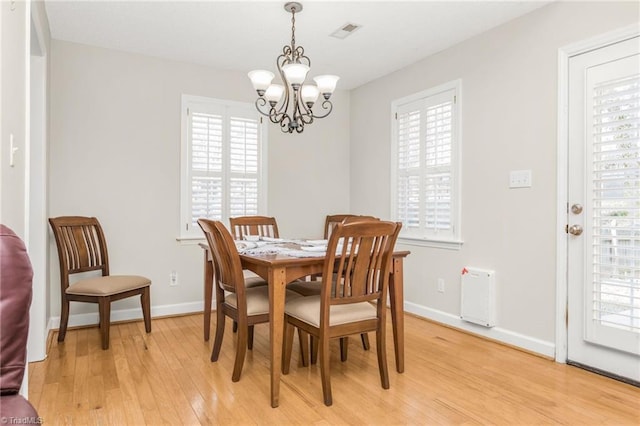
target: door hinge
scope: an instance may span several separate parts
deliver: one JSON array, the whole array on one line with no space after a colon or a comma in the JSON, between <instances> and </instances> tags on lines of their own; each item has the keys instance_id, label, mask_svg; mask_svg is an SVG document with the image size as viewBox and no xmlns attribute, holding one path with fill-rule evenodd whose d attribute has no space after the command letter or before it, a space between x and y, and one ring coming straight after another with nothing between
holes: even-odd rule
<instances>
[{"instance_id":1,"label":"door hinge","mask_svg":"<svg viewBox=\"0 0 640 426\"><path fill-rule=\"evenodd\" d=\"M457 97L455 94L453 98L453 103L456 104L457 102Z\"/></svg>"},{"instance_id":2,"label":"door hinge","mask_svg":"<svg viewBox=\"0 0 640 426\"><path fill-rule=\"evenodd\" d=\"M568 224L566 224L565 227L565 233L569 234L567 233L569 233L568 227L569 228Z\"/></svg>"}]
</instances>

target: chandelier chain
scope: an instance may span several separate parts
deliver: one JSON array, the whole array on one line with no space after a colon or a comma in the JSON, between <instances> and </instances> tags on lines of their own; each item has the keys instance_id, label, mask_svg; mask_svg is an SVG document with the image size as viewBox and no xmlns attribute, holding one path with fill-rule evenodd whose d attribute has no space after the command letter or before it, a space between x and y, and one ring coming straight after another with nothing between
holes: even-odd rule
<instances>
[{"instance_id":1,"label":"chandelier chain","mask_svg":"<svg viewBox=\"0 0 640 426\"><path fill-rule=\"evenodd\" d=\"M291 12L292 14L292 21L291 19L292 25L292 32L291 41L292 51L295 51L295 11L296 13L295 7L293 7Z\"/></svg>"}]
</instances>

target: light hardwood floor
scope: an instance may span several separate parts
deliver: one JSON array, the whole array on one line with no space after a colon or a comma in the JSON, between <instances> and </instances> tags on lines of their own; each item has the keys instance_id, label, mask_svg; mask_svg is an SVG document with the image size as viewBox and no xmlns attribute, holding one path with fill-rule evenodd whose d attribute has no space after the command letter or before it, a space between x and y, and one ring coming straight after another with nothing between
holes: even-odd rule
<instances>
[{"instance_id":1,"label":"light hardwood floor","mask_svg":"<svg viewBox=\"0 0 640 426\"><path fill-rule=\"evenodd\" d=\"M297 424L331 425L336 424L560 424L583 425L591 424L640 425L640 389L626 384L463 333L414 317L406 317L406 370L404 374L395 373L392 343L387 345L391 388L384 391L380 385L375 350L365 351L353 338L347 363L340 363L337 341L332 348L331 375L334 402L332 407L323 406L319 367L304 368L299 364L297 343L294 348L291 371L282 381L279 408L271 409L269 401L268 332L267 325L257 326L253 351L248 351L241 379L236 384L231 381L235 337L228 322L220 358L216 364L209 361L212 342L204 342L202 336L202 314L153 320L151 334L145 334L142 321L112 325L110 350L100 349L99 331L95 328L69 330L64 343L57 344L55 332L51 337L47 361L29 364L29 398L46 424L100 425Z\"/></svg>"}]
</instances>

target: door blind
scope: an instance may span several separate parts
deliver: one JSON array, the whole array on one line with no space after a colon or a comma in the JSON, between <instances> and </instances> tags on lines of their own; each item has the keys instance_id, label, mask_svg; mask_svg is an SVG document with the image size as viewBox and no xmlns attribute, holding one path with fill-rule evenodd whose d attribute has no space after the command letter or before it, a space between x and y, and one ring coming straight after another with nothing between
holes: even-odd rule
<instances>
[{"instance_id":1,"label":"door blind","mask_svg":"<svg viewBox=\"0 0 640 426\"><path fill-rule=\"evenodd\" d=\"M593 319L602 325L640 333L640 115L640 76L604 82L593 87L593 162L592 166L593 246L593 283L592 287Z\"/></svg>"}]
</instances>

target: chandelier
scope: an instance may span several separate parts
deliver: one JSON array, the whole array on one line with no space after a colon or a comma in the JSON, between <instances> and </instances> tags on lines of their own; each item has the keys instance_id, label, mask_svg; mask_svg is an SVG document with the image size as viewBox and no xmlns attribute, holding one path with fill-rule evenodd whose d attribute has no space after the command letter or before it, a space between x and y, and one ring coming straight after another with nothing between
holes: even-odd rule
<instances>
[{"instance_id":1,"label":"chandelier","mask_svg":"<svg viewBox=\"0 0 640 426\"><path fill-rule=\"evenodd\" d=\"M334 75L323 75L313 78L317 85L305 84L305 80L310 69L310 59L305 55L303 46L296 46L295 35L295 14L302 10L302 5L297 2L289 2L284 5L284 9L292 14L291 44L283 46L283 51L276 60L277 69L284 84L271 84L274 77L272 72L264 70L255 70L248 73L254 88L258 93L258 97L255 103L258 111L269 118L272 123L279 124L282 131L286 133L302 133L305 125L313 123L314 119L326 117L331 113L333 106L329 99L334 91L339 77ZM323 97L320 114L312 109L321 93Z\"/></svg>"}]
</instances>

